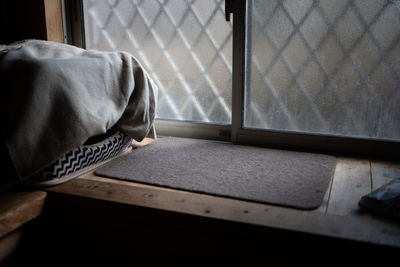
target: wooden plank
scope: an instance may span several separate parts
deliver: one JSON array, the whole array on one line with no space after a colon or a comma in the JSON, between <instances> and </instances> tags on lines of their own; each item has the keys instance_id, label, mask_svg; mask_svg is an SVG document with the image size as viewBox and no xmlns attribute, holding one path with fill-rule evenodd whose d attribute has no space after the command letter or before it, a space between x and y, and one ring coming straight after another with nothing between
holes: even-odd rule
<instances>
[{"instance_id":1,"label":"wooden plank","mask_svg":"<svg viewBox=\"0 0 400 267\"><path fill-rule=\"evenodd\" d=\"M73 195L115 202L176 212L255 225L296 231L334 237L395 246L400 247L400 228L398 224L379 220L373 222L370 217L342 216L304 211L293 209L214 196L170 189L130 182L110 179L96 176L91 172L78 178L61 185L48 189L48 192L66 195ZM360 161L362 168L365 162Z\"/></svg>"},{"instance_id":2,"label":"wooden plank","mask_svg":"<svg viewBox=\"0 0 400 267\"><path fill-rule=\"evenodd\" d=\"M382 161L373 160L371 163L372 185L372 190L375 190L380 187L394 179L400 177L400 162L392 162Z\"/></svg>"},{"instance_id":3,"label":"wooden plank","mask_svg":"<svg viewBox=\"0 0 400 267\"><path fill-rule=\"evenodd\" d=\"M62 18L62 9L61 0L44 0L45 17L46 27L47 40L57 42L64 43L63 23Z\"/></svg>"},{"instance_id":4,"label":"wooden plank","mask_svg":"<svg viewBox=\"0 0 400 267\"><path fill-rule=\"evenodd\" d=\"M371 191L370 161L368 160L345 158L338 158L337 165L334 176L331 193L328 205L327 214L344 215L348 215L355 214L359 211L358 202L361 197Z\"/></svg>"},{"instance_id":5,"label":"wooden plank","mask_svg":"<svg viewBox=\"0 0 400 267\"><path fill-rule=\"evenodd\" d=\"M20 242L22 235L22 229L18 229L0 238L0 265L13 253L14 253L17 248L19 242Z\"/></svg>"},{"instance_id":6,"label":"wooden plank","mask_svg":"<svg viewBox=\"0 0 400 267\"><path fill-rule=\"evenodd\" d=\"M333 176L330 181L329 185L323 199L321 206L317 209L311 212L327 213L328 205L330 197L332 187L334 176Z\"/></svg>"},{"instance_id":7,"label":"wooden plank","mask_svg":"<svg viewBox=\"0 0 400 267\"><path fill-rule=\"evenodd\" d=\"M2 237L16 229L27 222L39 216L43 209L45 200L47 193L43 191L12 191L8 192L3 192L0 196L0 237Z\"/></svg>"},{"instance_id":8,"label":"wooden plank","mask_svg":"<svg viewBox=\"0 0 400 267\"><path fill-rule=\"evenodd\" d=\"M335 175L332 176L330 181L326 192L325 193L321 206L317 209L311 212L327 213L328 206L331 193L332 187L333 182ZM336 173L336 167L335 170L334 174Z\"/></svg>"}]
</instances>

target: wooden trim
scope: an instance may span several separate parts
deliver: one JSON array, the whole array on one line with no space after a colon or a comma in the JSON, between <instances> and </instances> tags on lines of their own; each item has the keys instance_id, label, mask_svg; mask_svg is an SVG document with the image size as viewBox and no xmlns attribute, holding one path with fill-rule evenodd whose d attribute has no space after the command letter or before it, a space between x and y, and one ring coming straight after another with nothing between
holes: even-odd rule
<instances>
[{"instance_id":1,"label":"wooden trim","mask_svg":"<svg viewBox=\"0 0 400 267\"><path fill-rule=\"evenodd\" d=\"M258 227L293 231L321 236L383 245L396 247L400 247L400 229L396 222L379 218L372 217L367 214L354 213L346 216L321 212L321 210L307 211L239 200L160 187L126 181L122 181L96 176L91 172L67 183L48 189L49 194L58 194L75 196L136 206L209 218L228 221ZM352 204L356 206L357 202Z\"/></svg>"},{"instance_id":2,"label":"wooden trim","mask_svg":"<svg viewBox=\"0 0 400 267\"><path fill-rule=\"evenodd\" d=\"M0 265L11 255L17 250L18 245L22 238L23 234L22 229L18 229L2 237L0 237Z\"/></svg>"},{"instance_id":3,"label":"wooden trim","mask_svg":"<svg viewBox=\"0 0 400 267\"><path fill-rule=\"evenodd\" d=\"M42 212L44 205L45 200L47 193L42 191L33 191L29 192L19 191L15 192L11 191L9 192L5 192L0 195L0 238L8 234L27 222L39 216Z\"/></svg>"},{"instance_id":4,"label":"wooden trim","mask_svg":"<svg viewBox=\"0 0 400 267\"><path fill-rule=\"evenodd\" d=\"M52 41L57 42L64 43L63 21L62 16L62 7L61 0L44 0L43 4L44 4L45 15L46 29L46 36L48 41Z\"/></svg>"}]
</instances>

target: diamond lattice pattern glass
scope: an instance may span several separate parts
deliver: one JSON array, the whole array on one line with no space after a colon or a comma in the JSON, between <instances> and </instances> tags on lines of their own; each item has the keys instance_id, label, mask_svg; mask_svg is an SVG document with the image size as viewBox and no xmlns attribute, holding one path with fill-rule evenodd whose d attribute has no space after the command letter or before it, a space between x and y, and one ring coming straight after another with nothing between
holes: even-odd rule
<instances>
[{"instance_id":1,"label":"diamond lattice pattern glass","mask_svg":"<svg viewBox=\"0 0 400 267\"><path fill-rule=\"evenodd\" d=\"M122 50L133 54L149 73L159 88L159 98L157 110L157 118L164 119L195 121L223 124L229 124L231 120L232 25L224 20L224 0L97 0L93 1L83 0L84 12L86 47L90 49L107 50Z\"/></svg>"},{"instance_id":2,"label":"diamond lattice pattern glass","mask_svg":"<svg viewBox=\"0 0 400 267\"><path fill-rule=\"evenodd\" d=\"M362 137L393 140L400 140L400 1L393 0L254 0L249 2L247 52L248 57L244 123L245 127L355 137Z\"/></svg>"}]
</instances>

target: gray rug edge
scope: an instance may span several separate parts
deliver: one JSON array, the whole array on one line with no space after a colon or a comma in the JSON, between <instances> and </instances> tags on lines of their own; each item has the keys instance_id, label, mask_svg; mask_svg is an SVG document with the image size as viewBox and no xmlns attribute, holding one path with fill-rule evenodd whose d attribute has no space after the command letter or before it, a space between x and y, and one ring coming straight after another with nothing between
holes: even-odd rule
<instances>
[{"instance_id":1,"label":"gray rug edge","mask_svg":"<svg viewBox=\"0 0 400 267\"><path fill-rule=\"evenodd\" d=\"M329 154L316 152L308 152L293 150L274 148L268 148L266 149L285 151L318 155L331 158L332 163L332 167L330 170L329 179L326 180L326 186L324 186L325 189L321 195L323 196L319 198L319 201L309 205L297 205L289 204L282 202L277 202L261 200L236 196L205 191L203 190L190 189L177 186L172 186L161 182L159 183L155 182L143 181L142 179L128 178L119 177L118 175L114 175L106 172L105 170L110 166L116 163L112 161L106 164L95 170L94 174L98 176L105 177L122 181L127 181L153 186L177 190L195 193L208 195L217 197L228 198L234 200L239 200L248 202L265 204L280 207L285 207L297 209L302 210L314 210L319 208L324 202L326 193L330 190L330 184L332 179L333 179L337 163L337 157ZM162 139L174 138L175 139L190 139L192 138L172 137L162 137L154 142L144 147L136 148L133 152L123 156L117 160L124 160L125 157L129 157L136 149L140 150L142 149L156 144L156 142ZM214 140L192 139L194 140L217 143L231 144L233 143L227 142ZM256 147L258 146L247 145L238 144L238 146Z\"/></svg>"},{"instance_id":2,"label":"gray rug edge","mask_svg":"<svg viewBox=\"0 0 400 267\"><path fill-rule=\"evenodd\" d=\"M126 179L115 176L108 174L103 174L97 173L97 170L93 173L98 176L122 181L126 181L141 184L175 190L179 191L183 191L198 194L207 195L215 197L226 198L234 200L244 201L259 204L263 204L270 205L278 207L290 208L307 211L311 211L320 208L324 201L324 197L318 202L320 203L318 204L306 206L298 206L287 204L274 202L270 202L259 200L257 200L232 196L213 193L214 192L209 192L198 190L193 190L182 188L175 187L162 184L139 181L131 179ZM328 186L324 192L324 196L326 193L329 189L329 184L333 177L333 173L329 179ZM100 169L107 166L102 166L98 169ZM110 164L110 162L106 164Z\"/></svg>"}]
</instances>

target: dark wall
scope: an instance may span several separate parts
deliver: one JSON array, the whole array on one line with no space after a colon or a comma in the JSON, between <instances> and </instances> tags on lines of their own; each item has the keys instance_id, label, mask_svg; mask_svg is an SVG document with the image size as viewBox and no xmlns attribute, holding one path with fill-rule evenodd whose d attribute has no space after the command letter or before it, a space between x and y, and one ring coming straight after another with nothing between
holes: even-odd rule
<instances>
[{"instance_id":1,"label":"dark wall","mask_svg":"<svg viewBox=\"0 0 400 267\"><path fill-rule=\"evenodd\" d=\"M44 5L43 0L13 0L11 1L2 1L2 4L0 8L0 44L7 44L11 42L26 39L46 39L46 28L44 12Z\"/></svg>"}]
</instances>

